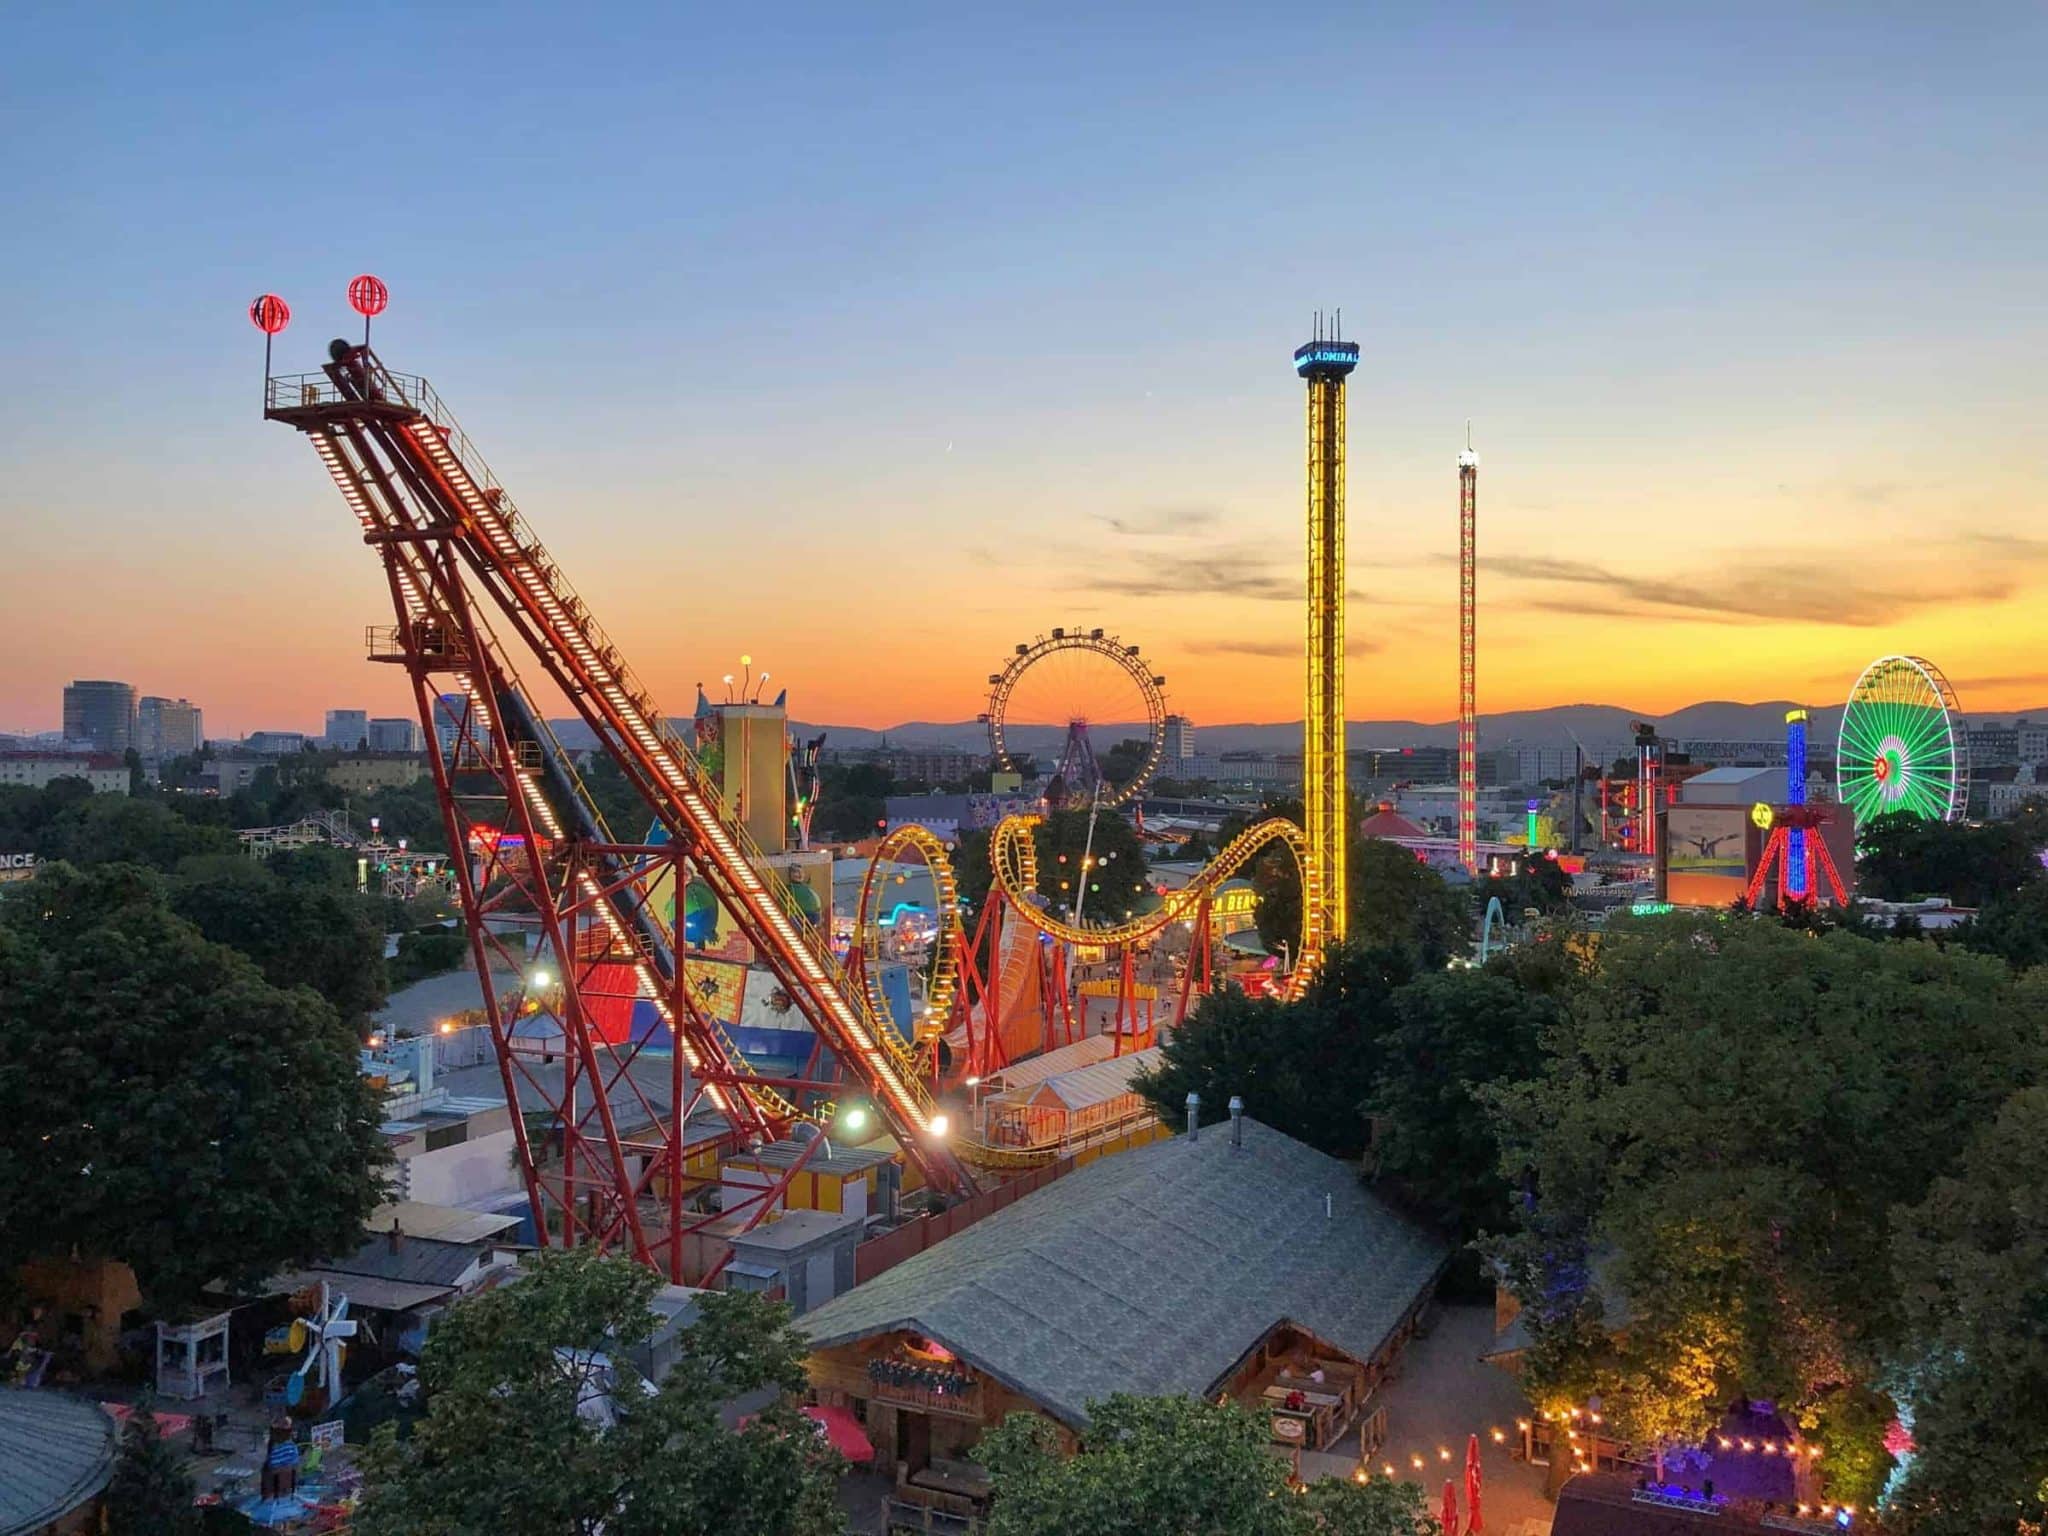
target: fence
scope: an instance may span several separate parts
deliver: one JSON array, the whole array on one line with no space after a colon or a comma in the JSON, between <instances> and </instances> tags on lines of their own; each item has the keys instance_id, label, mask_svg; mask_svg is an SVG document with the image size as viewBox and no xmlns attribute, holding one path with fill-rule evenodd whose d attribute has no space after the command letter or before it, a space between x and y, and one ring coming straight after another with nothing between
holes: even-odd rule
<instances>
[{"instance_id":1,"label":"fence","mask_svg":"<svg viewBox=\"0 0 2048 1536\"><path fill-rule=\"evenodd\" d=\"M1032 1170L938 1214L923 1217L860 1245L855 1252L855 1283L859 1285L1072 1171L1077 1165L1074 1157L1066 1157Z\"/></svg>"}]
</instances>

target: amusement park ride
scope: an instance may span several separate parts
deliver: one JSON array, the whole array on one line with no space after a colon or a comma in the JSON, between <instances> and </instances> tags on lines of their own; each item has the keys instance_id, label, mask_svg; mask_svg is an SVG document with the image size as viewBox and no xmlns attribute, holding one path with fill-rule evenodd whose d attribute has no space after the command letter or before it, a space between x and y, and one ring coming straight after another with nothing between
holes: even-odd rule
<instances>
[{"instance_id":1,"label":"amusement park ride","mask_svg":"<svg viewBox=\"0 0 2048 1536\"><path fill-rule=\"evenodd\" d=\"M265 415L304 434L385 570L395 622L368 629L368 657L403 671L423 725L448 846L473 852L451 862L479 975L510 971L524 978L511 994L482 993L527 1191L542 1242L620 1248L677 1280L709 1283L698 1233L728 1237L769 1216L825 1136L811 1134L781 1180L704 1211L707 1157L792 1136L804 1121L831 1128L842 1102L869 1104L913 1171L943 1199L971 1196L985 1180L1047 1161L1046 1151L980 1145L936 1096L1028 1044L1002 1015L1046 952L1116 956L1119 1031L1137 1032L1134 954L1179 924L1193 935L1174 1013L1211 984L1211 909L1219 887L1272 845L1284 845L1303 867L1304 935L1278 991L1297 991L1343 926L1342 454L1344 377L1357 362L1356 345L1318 340L1295 354L1310 391L1309 833L1279 818L1245 831L1190 883L1141 915L1096 921L1052 914L1037 893L1036 815L1008 816L991 834L993 881L972 939L963 930L945 846L924 828L898 827L884 839L874 869L902 855L921 859L933 873L942 928L922 1018L903 1029L878 990L875 869L864 886L851 968L843 967L705 767L675 729L425 379L391 371L369 346L369 321L387 302L383 284L358 280L349 296L364 320L364 341L334 340L318 373L266 377ZM692 987L677 894L700 881L820 1044L803 1076L763 1076ZM655 832L637 839L609 828L544 717L522 661L563 697L644 802ZM1128 647L1099 631L1056 632L993 679L989 730L1000 760L1004 703L1027 668L1077 647L1111 654L1141 686L1153 724L1146 774L1162 753L1163 683ZM266 294L249 311L270 345L290 312ZM619 1023L637 1003L652 1003L663 1027L639 1034ZM1108 808L1142 787L1144 772L1113 795L1096 787L1090 800ZM547 1031L556 1067L519 1045ZM1062 762L1065 783L1089 778L1087 762Z\"/></svg>"}]
</instances>

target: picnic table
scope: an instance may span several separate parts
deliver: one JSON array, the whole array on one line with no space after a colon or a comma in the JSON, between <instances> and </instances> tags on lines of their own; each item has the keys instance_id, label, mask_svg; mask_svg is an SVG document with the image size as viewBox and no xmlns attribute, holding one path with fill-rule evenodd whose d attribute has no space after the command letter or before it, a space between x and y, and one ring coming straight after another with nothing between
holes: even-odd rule
<instances>
[{"instance_id":1,"label":"picnic table","mask_svg":"<svg viewBox=\"0 0 2048 1536\"><path fill-rule=\"evenodd\" d=\"M984 1499L990 1491L990 1481L987 1471L975 1463L953 1460L934 1456L928 1466L911 1474L908 1479L910 1484L970 1499Z\"/></svg>"}]
</instances>

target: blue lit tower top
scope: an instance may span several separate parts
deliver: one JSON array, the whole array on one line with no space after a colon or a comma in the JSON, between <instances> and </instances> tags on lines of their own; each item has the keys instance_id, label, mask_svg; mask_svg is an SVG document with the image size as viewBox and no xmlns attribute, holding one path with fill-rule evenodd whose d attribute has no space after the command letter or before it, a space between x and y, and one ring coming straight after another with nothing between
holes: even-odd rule
<instances>
[{"instance_id":1,"label":"blue lit tower top","mask_svg":"<svg viewBox=\"0 0 2048 1536\"><path fill-rule=\"evenodd\" d=\"M1807 756L1807 711L1801 708L1789 711L1785 717L1787 728L1787 803L1793 805L1805 804L1806 798Z\"/></svg>"},{"instance_id":2,"label":"blue lit tower top","mask_svg":"<svg viewBox=\"0 0 2048 1536\"><path fill-rule=\"evenodd\" d=\"M1293 353L1297 374L1304 378L1338 378L1350 374L1358 364L1360 353L1357 343L1323 339L1318 339L1302 345Z\"/></svg>"},{"instance_id":3,"label":"blue lit tower top","mask_svg":"<svg viewBox=\"0 0 2048 1536\"><path fill-rule=\"evenodd\" d=\"M1796 708L1786 713L1787 739L1787 806L1804 806L1806 799L1807 751L1807 710ZM1803 826L1794 826L1789 833L1785 858L1786 890L1794 898L1804 900L1809 895L1807 831Z\"/></svg>"}]
</instances>

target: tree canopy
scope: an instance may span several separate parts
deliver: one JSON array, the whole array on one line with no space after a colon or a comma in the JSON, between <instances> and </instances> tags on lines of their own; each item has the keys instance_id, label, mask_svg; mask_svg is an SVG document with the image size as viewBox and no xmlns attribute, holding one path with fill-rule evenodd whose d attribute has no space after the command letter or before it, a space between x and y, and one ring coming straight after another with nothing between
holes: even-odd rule
<instances>
[{"instance_id":1,"label":"tree canopy","mask_svg":"<svg viewBox=\"0 0 2048 1536\"><path fill-rule=\"evenodd\" d=\"M1908 1464L1899 1502L1900 1524L1929 1536L2014 1530L2016 1521L2048 1520L2048 1184L2048 1088L2035 1086L2015 1094L1971 1142L1958 1170L1935 1181L1921 1202L1903 1214L1892 1244L1897 1280L1914 1341L1906 1373L1916 1451Z\"/></svg>"},{"instance_id":2,"label":"tree canopy","mask_svg":"<svg viewBox=\"0 0 2048 1536\"><path fill-rule=\"evenodd\" d=\"M1088 1405L1089 1425L1076 1455L1063 1458L1053 1426L1035 1414L1015 1413L983 1439L975 1454L990 1469L994 1492L987 1536L1041 1536L1054 1532L1083 1536L1424 1536L1440 1530L1428 1515L1421 1489L1389 1479L1362 1485L1344 1481L1318 1482L1299 1498L1288 1489L1285 1469L1269 1452L1266 1419L1239 1406L1198 1399L1119 1394Z\"/></svg>"},{"instance_id":3,"label":"tree canopy","mask_svg":"<svg viewBox=\"0 0 2048 1536\"><path fill-rule=\"evenodd\" d=\"M155 1417L154 1404L147 1396L135 1405L122 1427L118 1451L105 1494L106 1536L190 1536L200 1528L194 1505L195 1483L185 1457L164 1443Z\"/></svg>"},{"instance_id":4,"label":"tree canopy","mask_svg":"<svg viewBox=\"0 0 2048 1536\"><path fill-rule=\"evenodd\" d=\"M1136 1084L1169 1123L1179 1124L1188 1091L1200 1093L1205 1121L1222 1117L1231 1094L1242 1095L1252 1116L1335 1157L1366 1156L1366 1165L1396 1201L1461 1242L1508 1227L1510 1182L1503 1176L1486 1090L1533 1077L1560 1006L1552 992L1531 988L1512 965L1416 974L1407 949L1350 943L1333 950L1301 1000L1288 1005L1226 989L1207 998L1165 1045L1162 1066ZM1549 973L1531 965L1531 974L1550 982Z\"/></svg>"},{"instance_id":5,"label":"tree canopy","mask_svg":"<svg viewBox=\"0 0 2048 1536\"><path fill-rule=\"evenodd\" d=\"M312 989L273 987L242 954L208 941L170 908L161 878L126 864L81 871L58 863L0 894L0 1269L41 1254L78 1253L127 1262L151 1301L172 1306L215 1277L246 1283L287 1264L310 1262L357 1245L364 1220L381 1198L381 1105L357 1069L357 1036Z\"/></svg>"},{"instance_id":6,"label":"tree canopy","mask_svg":"<svg viewBox=\"0 0 2048 1536\"><path fill-rule=\"evenodd\" d=\"M1539 1338L1525 1377L1540 1403L1574 1399L1592 1377L1621 1399L1616 1423L1645 1442L1687 1440L1736 1389L1806 1413L1840 1386L1877 1379L1902 1345L1908 1320L1888 1265L1893 1208L1917 1201L2010 1091L2042 1071L2046 992L1985 958L1931 946L1876 943L1845 932L1800 933L1769 923L1678 917L1610 926L1595 966L1550 1030L1539 1076L1489 1091L1501 1114L1507 1176L1533 1187L1517 1239L1502 1246ZM1627 1310L1623 1337L1596 1325L1601 1304Z\"/></svg>"},{"instance_id":7,"label":"tree canopy","mask_svg":"<svg viewBox=\"0 0 2048 1536\"><path fill-rule=\"evenodd\" d=\"M386 1427L365 1456L365 1499L352 1527L363 1536L694 1536L828 1536L841 1528L833 1491L839 1459L795 1406L807 1342L789 1327L786 1307L746 1293L705 1293L696 1298L699 1318L681 1336L677 1363L662 1383L646 1383L627 1359L656 1327L649 1305L661 1279L645 1266L585 1248L537 1253L521 1281L464 1302L438 1322L420 1359L428 1412L403 1443ZM737 1432L721 1422L721 1405L767 1388L772 1398Z\"/></svg>"},{"instance_id":8,"label":"tree canopy","mask_svg":"<svg viewBox=\"0 0 2048 1536\"><path fill-rule=\"evenodd\" d=\"M1942 895L1963 906L1980 907L2044 878L2039 852L2048 841L2048 807L2031 804L2010 820L1980 824L1926 820L1907 811L1877 816L1858 828L1857 882L1862 895L1895 902Z\"/></svg>"},{"instance_id":9,"label":"tree canopy","mask_svg":"<svg viewBox=\"0 0 2048 1536\"><path fill-rule=\"evenodd\" d=\"M308 985L321 994L350 1025L362 1030L370 1014L385 1002L386 980L381 927L371 919L371 905L349 887L332 881L328 862L308 851L279 853L261 862L241 854L182 860L169 884L170 906L211 941L230 946L250 958L274 986Z\"/></svg>"}]
</instances>

